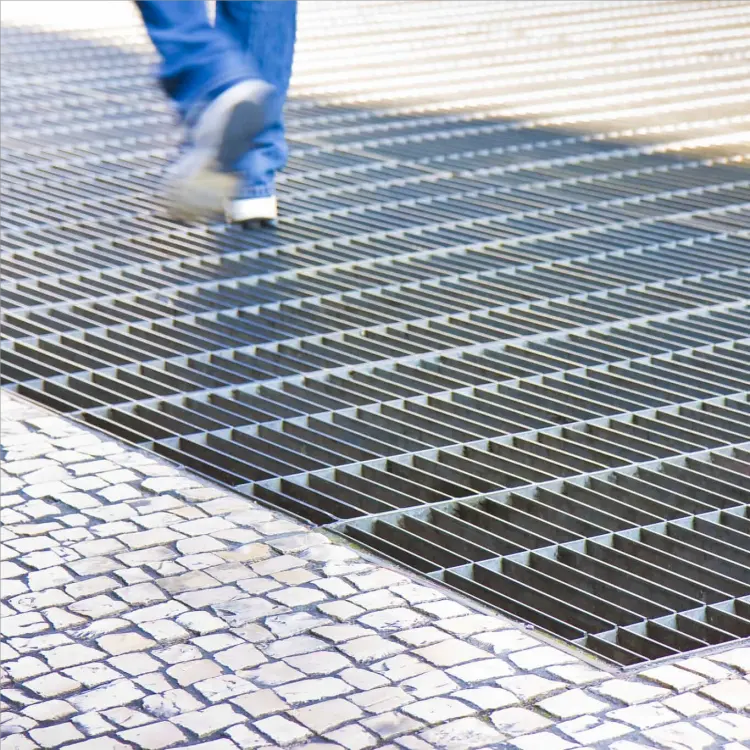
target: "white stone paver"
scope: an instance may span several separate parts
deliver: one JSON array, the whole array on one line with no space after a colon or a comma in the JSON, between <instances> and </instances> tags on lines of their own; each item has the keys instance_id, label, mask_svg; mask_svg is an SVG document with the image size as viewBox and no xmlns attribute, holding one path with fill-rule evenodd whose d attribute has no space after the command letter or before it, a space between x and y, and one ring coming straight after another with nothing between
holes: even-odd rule
<instances>
[{"instance_id":1,"label":"white stone paver","mask_svg":"<svg viewBox=\"0 0 750 750\"><path fill-rule=\"evenodd\" d=\"M750 645L742 643L714 652L619 675L591 665L501 617L479 611L440 588L373 563L321 533L101 437L25 403L3 395L3 508L2 565L2 748L78 748L82 750L190 748L205 750L276 750L287 747L402 750L637 750L643 748L736 750L750 745Z\"/></svg>"}]
</instances>

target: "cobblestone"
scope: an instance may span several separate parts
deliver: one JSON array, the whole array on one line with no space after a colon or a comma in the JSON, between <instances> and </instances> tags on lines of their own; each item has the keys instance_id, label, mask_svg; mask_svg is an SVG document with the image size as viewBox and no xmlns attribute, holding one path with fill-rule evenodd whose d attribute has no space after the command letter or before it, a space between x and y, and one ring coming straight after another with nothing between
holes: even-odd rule
<instances>
[{"instance_id":1,"label":"cobblestone","mask_svg":"<svg viewBox=\"0 0 750 750\"><path fill-rule=\"evenodd\" d=\"M60 669L74 666L105 658L107 653L92 647L75 644L71 645L62 646L41 653L52 669Z\"/></svg>"},{"instance_id":2,"label":"cobblestone","mask_svg":"<svg viewBox=\"0 0 750 750\"><path fill-rule=\"evenodd\" d=\"M573 748L579 748L580 746L551 732L542 731L537 733L527 735L524 737L517 738L510 744L519 750L558 750L570 750Z\"/></svg>"},{"instance_id":3,"label":"cobblestone","mask_svg":"<svg viewBox=\"0 0 750 750\"><path fill-rule=\"evenodd\" d=\"M184 687L216 676L222 674L222 670L220 666L211 660L205 659L182 662L170 667L166 670L166 674L174 680L180 685Z\"/></svg>"},{"instance_id":4,"label":"cobblestone","mask_svg":"<svg viewBox=\"0 0 750 750\"><path fill-rule=\"evenodd\" d=\"M738 648L734 648L723 653L714 654L710 657L712 661L735 668L746 674L750 674L750 645Z\"/></svg>"},{"instance_id":5,"label":"cobblestone","mask_svg":"<svg viewBox=\"0 0 750 750\"><path fill-rule=\"evenodd\" d=\"M105 636L97 640L97 645L109 654L116 655L146 650L157 644L156 642L137 633L125 633Z\"/></svg>"},{"instance_id":6,"label":"cobblestone","mask_svg":"<svg viewBox=\"0 0 750 750\"><path fill-rule=\"evenodd\" d=\"M168 718L185 713L189 713L204 707L204 704L198 701L191 695L185 691L180 689L171 689L159 694L146 696L143 701L143 705L144 709L155 716L162 718Z\"/></svg>"},{"instance_id":7,"label":"cobblestone","mask_svg":"<svg viewBox=\"0 0 750 750\"><path fill-rule=\"evenodd\" d=\"M715 738L704 731L686 722L678 722L644 732L644 735L658 746L670 750L705 750L715 744Z\"/></svg>"},{"instance_id":8,"label":"cobblestone","mask_svg":"<svg viewBox=\"0 0 750 750\"><path fill-rule=\"evenodd\" d=\"M427 724L431 724L462 717L468 716L474 713L474 710L458 700L454 700L447 698L438 697L428 699L404 706L403 711L409 715L413 716L421 720Z\"/></svg>"},{"instance_id":9,"label":"cobblestone","mask_svg":"<svg viewBox=\"0 0 750 750\"><path fill-rule=\"evenodd\" d=\"M3 664L4 668L13 680L18 682L45 673L49 669L45 663L37 658L28 656L9 663Z\"/></svg>"},{"instance_id":10,"label":"cobblestone","mask_svg":"<svg viewBox=\"0 0 750 750\"><path fill-rule=\"evenodd\" d=\"M72 696L68 699L79 711L101 711L105 709L125 705L140 698L144 697L145 693L136 686L132 681L123 679L114 681L80 694Z\"/></svg>"},{"instance_id":11,"label":"cobblestone","mask_svg":"<svg viewBox=\"0 0 750 750\"><path fill-rule=\"evenodd\" d=\"M76 709L64 700L50 700L43 702L33 704L24 709L23 713L38 722L55 722L76 713Z\"/></svg>"},{"instance_id":12,"label":"cobblestone","mask_svg":"<svg viewBox=\"0 0 750 750\"><path fill-rule=\"evenodd\" d=\"M306 727L317 734L322 734L348 722L358 719L364 715L363 711L348 701L341 699L336 699L289 712L291 716Z\"/></svg>"},{"instance_id":13,"label":"cobblestone","mask_svg":"<svg viewBox=\"0 0 750 750\"><path fill-rule=\"evenodd\" d=\"M715 734L728 740L746 741L750 739L750 716L733 713L723 713L718 716L706 718L699 720L699 724Z\"/></svg>"},{"instance_id":14,"label":"cobblestone","mask_svg":"<svg viewBox=\"0 0 750 750\"><path fill-rule=\"evenodd\" d=\"M340 654L332 651L320 651L293 657L287 658L287 664L297 670L299 670L307 675L326 675L338 672L351 665L350 660Z\"/></svg>"},{"instance_id":15,"label":"cobblestone","mask_svg":"<svg viewBox=\"0 0 750 750\"><path fill-rule=\"evenodd\" d=\"M621 679L607 680L595 689L600 694L620 701L628 705L633 705L656 700L670 696L670 690L636 681L628 681Z\"/></svg>"},{"instance_id":16,"label":"cobblestone","mask_svg":"<svg viewBox=\"0 0 750 750\"><path fill-rule=\"evenodd\" d=\"M468 718L450 722L422 732L420 737L436 747L449 749L456 748L464 748L470 750L498 742L503 736L486 723L472 718Z\"/></svg>"},{"instance_id":17,"label":"cobblestone","mask_svg":"<svg viewBox=\"0 0 750 750\"><path fill-rule=\"evenodd\" d=\"M260 685L275 686L282 685L297 680L303 679L305 675L299 671L282 662L277 662L263 665L257 669L249 671L247 674L253 681Z\"/></svg>"},{"instance_id":18,"label":"cobblestone","mask_svg":"<svg viewBox=\"0 0 750 750\"><path fill-rule=\"evenodd\" d=\"M98 499L102 506L75 499L85 514L86 526L66 526L79 509L51 503L44 493L28 503L25 460L34 472L51 472L64 452L52 446L16 463L15 508L30 511L6 528L21 535L4 540L3 580L30 588L4 596L0 633L5 679L3 729L19 748L196 748L218 750L292 747L397 750L638 750L642 748L735 750L748 744L750 648L742 645L616 677L542 641L502 617L487 614L398 572L359 560L356 553L242 498L230 495L156 463L140 463L75 426L57 420L54 429L77 446L74 466L104 466L96 449L109 451L103 473L82 474L82 480L50 480L48 491L68 495L53 483L75 481L76 494Z\"/></svg>"},{"instance_id":19,"label":"cobblestone","mask_svg":"<svg viewBox=\"0 0 750 750\"><path fill-rule=\"evenodd\" d=\"M361 720L361 724L382 739L386 740L396 736L414 733L424 727L422 723L410 717L395 711L381 713L376 716Z\"/></svg>"},{"instance_id":20,"label":"cobblestone","mask_svg":"<svg viewBox=\"0 0 750 750\"><path fill-rule=\"evenodd\" d=\"M613 739L631 733L632 729L624 724L607 720L601 717L587 715L558 725L559 730L581 744L593 744Z\"/></svg>"},{"instance_id":21,"label":"cobblestone","mask_svg":"<svg viewBox=\"0 0 750 750\"><path fill-rule=\"evenodd\" d=\"M716 712L716 705L702 697L692 693L683 693L685 694L676 695L664 700L664 705L685 717L691 717Z\"/></svg>"},{"instance_id":22,"label":"cobblestone","mask_svg":"<svg viewBox=\"0 0 750 750\"><path fill-rule=\"evenodd\" d=\"M92 663L63 670L63 674L79 682L86 687L94 687L102 684L111 682L119 677L119 673L114 670L106 664L98 663Z\"/></svg>"},{"instance_id":23,"label":"cobblestone","mask_svg":"<svg viewBox=\"0 0 750 750\"><path fill-rule=\"evenodd\" d=\"M49 698L64 695L76 691L81 688L81 683L60 673L55 673L42 676L25 683L24 687L43 698Z\"/></svg>"},{"instance_id":24,"label":"cobblestone","mask_svg":"<svg viewBox=\"0 0 750 750\"><path fill-rule=\"evenodd\" d=\"M522 735L538 731L538 730L549 726L552 722L542 715L528 708L515 707L498 710L490 715L491 720L495 727L505 734L511 736Z\"/></svg>"},{"instance_id":25,"label":"cobblestone","mask_svg":"<svg viewBox=\"0 0 750 750\"><path fill-rule=\"evenodd\" d=\"M517 703L517 699L513 694L506 690L499 688L488 686L482 686L458 691L453 695L483 711L497 709L509 706Z\"/></svg>"},{"instance_id":26,"label":"cobblestone","mask_svg":"<svg viewBox=\"0 0 750 750\"><path fill-rule=\"evenodd\" d=\"M673 665L666 665L646 670L641 673L642 677L662 686L679 691L688 690L693 689L706 684L707 678L696 673Z\"/></svg>"},{"instance_id":27,"label":"cobblestone","mask_svg":"<svg viewBox=\"0 0 750 750\"><path fill-rule=\"evenodd\" d=\"M268 715L282 712L289 708L289 705L271 690L267 689L233 698L231 702L239 707L250 716L257 719Z\"/></svg>"},{"instance_id":28,"label":"cobblestone","mask_svg":"<svg viewBox=\"0 0 750 750\"><path fill-rule=\"evenodd\" d=\"M339 649L358 663L370 663L404 651L404 647L397 643L388 640L379 635L368 635L361 638L356 638L339 645Z\"/></svg>"},{"instance_id":29,"label":"cobblestone","mask_svg":"<svg viewBox=\"0 0 750 750\"><path fill-rule=\"evenodd\" d=\"M416 650L415 654L436 666L443 667L450 667L486 657L486 652L468 643L454 639L450 639Z\"/></svg>"},{"instance_id":30,"label":"cobblestone","mask_svg":"<svg viewBox=\"0 0 750 750\"><path fill-rule=\"evenodd\" d=\"M608 715L611 719L623 722L634 726L640 729L647 729L671 722L680 720L680 716L668 707L660 703L653 703L649 704L641 704L637 706L633 706L609 712Z\"/></svg>"},{"instance_id":31,"label":"cobblestone","mask_svg":"<svg viewBox=\"0 0 750 750\"><path fill-rule=\"evenodd\" d=\"M133 729L123 732L119 735L123 740L135 744L135 746L144 750L160 750L177 745L187 739L185 734L181 731L173 724L169 722L159 722L148 726Z\"/></svg>"},{"instance_id":32,"label":"cobblestone","mask_svg":"<svg viewBox=\"0 0 750 750\"><path fill-rule=\"evenodd\" d=\"M348 750L366 750L375 746L379 742L372 734L359 725L354 723L323 735L329 740L340 745Z\"/></svg>"},{"instance_id":33,"label":"cobblestone","mask_svg":"<svg viewBox=\"0 0 750 750\"><path fill-rule=\"evenodd\" d=\"M719 683L702 688L700 693L730 709L739 711L745 709L750 708L750 681L741 679L731 679L729 680L723 680Z\"/></svg>"},{"instance_id":34,"label":"cobblestone","mask_svg":"<svg viewBox=\"0 0 750 750\"><path fill-rule=\"evenodd\" d=\"M418 699L423 699L446 694L458 689L458 684L442 671L438 670L431 670L422 674L404 681L401 683L401 687L414 697Z\"/></svg>"},{"instance_id":35,"label":"cobblestone","mask_svg":"<svg viewBox=\"0 0 750 750\"><path fill-rule=\"evenodd\" d=\"M405 705L414 701L414 698L401 688L393 686L378 686L352 696L352 701L369 712L377 714L390 712Z\"/></svg>"},{"instance_id":36,"label":"cobblestone","mask_svg":"<svg viewBox=\"0 0 750 750\"><path fill-rule=\"evenodd\" d=\"M504 678L497 681L498 685L514 694L522 701L529 701L559 692L567 687L564 683L534 674L522 674L514 677Z\"/></svg>"},{"instance_id":37,"label":"cobblestone","mask_svg":"<svg viewBox=\"0 0 750 750\"><path fill-rule=\"evenodd\" d=\"M290 704L298 704L312 702L320 699L343 695L352 691L352 687L341 679L330 677L302 680L277 687L274 691Z\"/></svg>"},{"instance_id":38,"label":"cobblestone","mask_svg":"<svg viewBox=\"0 0 750 750\"><path fill-rule=\"evenodd\" d=\"M515 670L506 662L500 659L490 658L483 658L483 659L447 669L448 673L464 682L472 684L508 676L515 673Z\"/></svg>"},{"instance_id":39,"label":"cobblestone","mask_svg":"<svg viewBox=\"0 0 750 750\"><path fill-rule=\"evenodd\" d=\"M537 706L550 715L559 719L566 719L587 714L596 714L601 713L609 709L610 705L593 697L582 690L572 689L565 692L558 696L545 699L539 702Z\"/></svg>"},{"instance_id":40,"label":"cobblestone","mask_svg":"<svg viewBox=\"0 0 750 750\"><path fill-rule=\"evenodd\" d=\"M236 724L242 723L244 717L228 704L223 704L196 711L175 716L173 721L180 726L186 728L199 737L207 737L223 729Z\"/></svg>"},{"instance_id":41,"label":"cobblestone","mask_svg":"<svg viewBox=\"0 0 750 750\"><path fill-rule=\"evenodd\" d=\"M65 723L53 724L47 727L31 730L29 735L41 748L55 748L76 741L85 739L84 735L70 722Z\"/></svg>"},{"instance_id":42,"label":"cobblestone","mask_svg":"<svg viewBox=\"0 0 750 750\"><path fill-rule=\"evenodd\" d=\"M288 745L294 742L299 742L311 736L311 732L302 726L284 717L278 716L263 719L255 723L255 727L274 741L284 746Z\"/></svg>"}]
</instances>

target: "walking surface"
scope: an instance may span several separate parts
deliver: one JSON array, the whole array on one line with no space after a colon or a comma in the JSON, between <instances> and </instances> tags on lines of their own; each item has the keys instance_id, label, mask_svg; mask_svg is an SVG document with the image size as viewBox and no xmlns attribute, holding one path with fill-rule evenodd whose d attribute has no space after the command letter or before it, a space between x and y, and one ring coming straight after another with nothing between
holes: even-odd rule
<instances>
[{"instance_id":1,"label":"walking surface","mask_svg":"<svg viewBox=\"0 0 750 750\"><path fill-rule=\"evenodd\" d=\"M30 3L4 5L2 62L3 504L3 746L108 748L329 746L351 748L738 748L748 741L750 598L748 343L747 4L734 2L502 3L308 3L301 4L300 39L288 119L292 156L279 184L282 219L277 229L178 224L159 205L159 183L179 139L168 107L151 81L153 53L127 4L112 3L106 19L49 9L28 19Z\"/></svg>"}]
</instances>

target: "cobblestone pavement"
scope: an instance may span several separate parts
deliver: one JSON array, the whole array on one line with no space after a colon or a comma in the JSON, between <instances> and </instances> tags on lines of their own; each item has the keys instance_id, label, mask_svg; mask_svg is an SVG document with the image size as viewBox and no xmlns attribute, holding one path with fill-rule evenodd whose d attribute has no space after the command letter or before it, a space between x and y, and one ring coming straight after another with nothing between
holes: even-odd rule
<instances>
[{"instance_id":1,"label":"cobblestone pavement","mask_svg":"<svg viewBox=\"0 0 750 750\"><path fill-rule=\"evenodd\" d=\"M750 739L750 644L743 642L731 648L622 676L598 669L543 641L500 616L488 615L438 588L364 559L355 551L278 514L5 394L2 401L2 738L2 750L61 747L88 750L185 747L215 750L286 747L408 750L498 748L517 750L638 750L655 747L671 750L742 750Z\"/></svg>"}]
</instances>

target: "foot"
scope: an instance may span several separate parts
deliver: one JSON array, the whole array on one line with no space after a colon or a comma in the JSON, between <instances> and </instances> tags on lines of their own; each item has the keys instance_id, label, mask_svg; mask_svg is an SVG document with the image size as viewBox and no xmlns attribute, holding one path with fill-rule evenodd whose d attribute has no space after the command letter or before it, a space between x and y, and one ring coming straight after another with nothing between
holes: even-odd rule
<instances>
[{"instance_id":1,"label":"foot","mask_svg":"<svg viewBox=\"0 0 750 750\"><path fill-rule=\"evenodd\" d=\"M277 200L275 194L270 196L246 198L237 198L233 200L227 201L225 215L226 220L231 223L247 223L251 222L268 223L275 223L278 213Z\"/></svg>"},{"instance_id":2,"label":"foot","mask_svg":"<svg viewBox=\"0 0 750 750\"><path fill-rule=\"evenodd\" d=\"M253 139L265 125L266 103L273 88L261 81L244 81L233 86L225 91L206 107L196 121L190 132L190 145L171 171L167 192L168 211L177 218L188 220L210 217L220 217L228 200L236 193L240 179L234 167L250 146Z\"/></svg>"}]
</instances>

